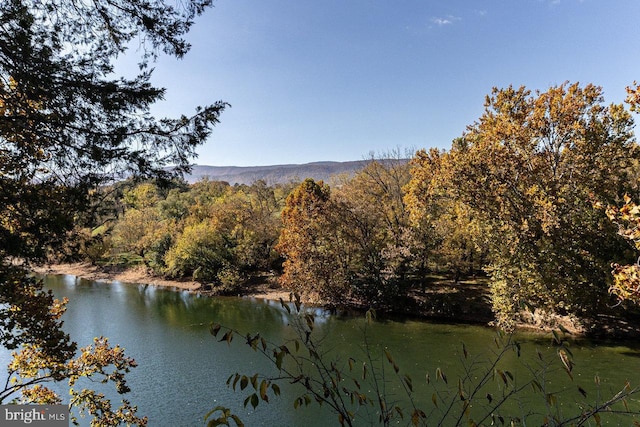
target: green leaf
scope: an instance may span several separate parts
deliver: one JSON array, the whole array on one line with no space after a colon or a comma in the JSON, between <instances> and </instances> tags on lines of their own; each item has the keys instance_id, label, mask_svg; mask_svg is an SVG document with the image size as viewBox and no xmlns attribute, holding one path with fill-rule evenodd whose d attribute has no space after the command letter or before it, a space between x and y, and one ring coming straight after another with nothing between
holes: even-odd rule
<instances>
[{"instance_id":1,"label":"green leaf","mask_svg":"<svg viewBox=\"0 0 640 427\"><path fill-rule=\"evenodd\" d=\"M258 405L259 403L259 399L257 394L255 393L251 395L251 404L254 410Z\"/></svg>"}]
</instances>

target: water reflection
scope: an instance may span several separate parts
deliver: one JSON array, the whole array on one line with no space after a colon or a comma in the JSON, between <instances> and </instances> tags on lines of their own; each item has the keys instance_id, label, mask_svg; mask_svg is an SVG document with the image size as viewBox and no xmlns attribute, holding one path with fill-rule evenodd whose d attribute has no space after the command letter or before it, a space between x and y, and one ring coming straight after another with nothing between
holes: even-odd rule
<instances>
[{"instance_id":1,"label":"water reflection","mask_svg":"<svg viewBox=\"0 0 640 427\"><path fill-rule=\"evenodd\" d=\"M243 346L240 336L229 346L225 343L216 343L208 332L209 324L214 321L250 334L258 333L274 343L293 338L292 329L284 327L292 320L277 302L253 298L207 298L181 291L158 288L154 286L119 283L108 284L78 279L72 276L48 276L45 282L57 297L67 296L70 301L64 320L66 329L81 346L90 343L93 337L102 335L123 346L140 365L130 376L131 394L128 398L138 405L141 413L150 416L150 426L201 426L205 412L220 404L231 407L250 426L323 426L335 424L335 417L314 407L293 410L292 402L297 393L290 387L283 387L283 396L254 411L243 407L244 393L233 393L224 382L235 372L277 375L273 367ZM414 379L415 395L422 406L432 409L431 390L424 379L427 373L434 379L436 368L441 368L452 379L458 378L463 362L462 342L474 361L488 360L496 349L492 347L495 334L491 329L472 326L430 324L406 319L400 322L392 320L366 325L362 317L335 316L314 308L317 336L324 338L324 349L344 363L349 356L363 361L367 357L362 338L366 334L376 365L387 368L387 375L393 375L381 354L384 347L389 350L403 371ZM640 371L637 346L607 346L582 340L570 343L577 369L574 382L567 381L566 374L557 369L550 374L553 388L568 387L566 394L569 403L579 399L577 384L595 396L594 376L599 375L607 391L615 389L629 379L635 384ZM549 357L556 356L550 339L522 334L522 357L511 351L501 363L501 369L511 371L519 378L538 363L537 350ZM545 403L525 400L518 403L528 406ZM0 353L0 362L6 364L8 355Z\"/></svg>"}]
</instances>

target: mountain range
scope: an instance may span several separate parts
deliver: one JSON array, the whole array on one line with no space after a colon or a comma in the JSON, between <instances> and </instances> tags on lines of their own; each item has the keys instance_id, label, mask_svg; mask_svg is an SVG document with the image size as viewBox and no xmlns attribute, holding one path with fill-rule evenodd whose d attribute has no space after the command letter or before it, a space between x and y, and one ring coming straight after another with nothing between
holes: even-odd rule
<instances>
[{"instance_id":1,"label":"mountain range","mask_svg":"<svg viewBox=\"0 0 640 427\"><path fill-rule=\"evenodd\" d=\"M184 177L191 183L201 180L206 177L211 180L220 181L225 181L232 185L237 184L244 184L249 185L259 180L263 180L270 185L299 181L310 178L327 182L336 175L346 175L351 176L364 167L371 160L341 162L327 161L302 164L291 164L267 166L238 167L234 166L216 166L194 165L191 174Z\"/></svg>"}]
</instances>

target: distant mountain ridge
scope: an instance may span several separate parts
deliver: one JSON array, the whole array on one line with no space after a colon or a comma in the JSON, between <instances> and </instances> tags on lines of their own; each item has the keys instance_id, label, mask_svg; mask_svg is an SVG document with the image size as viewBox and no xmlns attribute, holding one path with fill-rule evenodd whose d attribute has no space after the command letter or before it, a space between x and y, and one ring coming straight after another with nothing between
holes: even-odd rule
<instances>
[{"instance_id":1,"label":"distant mountain ridge","mask_svg":"<svg viewBox=\"0 0 640 427\"><path fill-rule=\"evenodd\" d=\"M199 181L206 177L216 181L225 181L232 185L237 184L244 184L249 185L259 180L263 180L269 185L280 184L312 178L316 180L329 181L333 176L344 174L351 176L371 161L369 160L341 162L327 161L300 164L290 164L266 166L241 167L229 166L216 166L194 165L191 174L185 176L186 180L191 183Z\"/></svg>"}]
</instances>

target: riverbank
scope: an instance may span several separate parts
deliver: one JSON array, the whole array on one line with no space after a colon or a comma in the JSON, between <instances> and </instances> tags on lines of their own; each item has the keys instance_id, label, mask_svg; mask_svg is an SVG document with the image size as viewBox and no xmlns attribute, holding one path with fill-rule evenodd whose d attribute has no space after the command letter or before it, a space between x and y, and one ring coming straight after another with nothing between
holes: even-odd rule
<instances>
[{"instance_id":1,"label":"riverbank","mask_svg":"<svg viewBox=\"0 0 640 427\"><path fill-rule=\"evenodd\" d=\"M89 280L104 282L112 282L116 281L125 283L140 284L184 290L195 292L204 291L201 283L191 280L175 280L163 278L150 274L145 267L127 268L115 266L103 267L84 262L73 263L51 264L36 266L31 268L36 274L46 274L71 275ZM278 288L274 288L271 284L263 282L256 282L250 286L244 296L274 300L289 299L289 292Z\"/></svg>"},{"instance_id":2,"label":"riverbank","mask_svg":"<svg viewBox=\"0 0 640 427\"><path fill-rule=\"evenodd\" d=\"M495 319L492 312L489 291L486 281L475 279L456 282L444 278L431 281L429 285L413 289L403 305L392 314L405 317L436 321L490 326ZM536 333L547 333L553 330L564 330L574 336L593 336L608 338L640 338L640 324L633 318L615 316L610 313L599 315L597 321L589 325L585 325L575 318L567 316L551 316L538 312L522 314L523 321L516 325L516 329ZM89 280L105 282L118 282L150 285L212 295L201 283L191 280L172 280L151 275L144 267L126 268L115 266L105 267L82 263L49 264L33 267L33 271L39 274L50 274L71 275ZM275 300L289 300L290 291L277 286L274 280L252 280L238 296Z\"/></svg>"}]
</instances>

